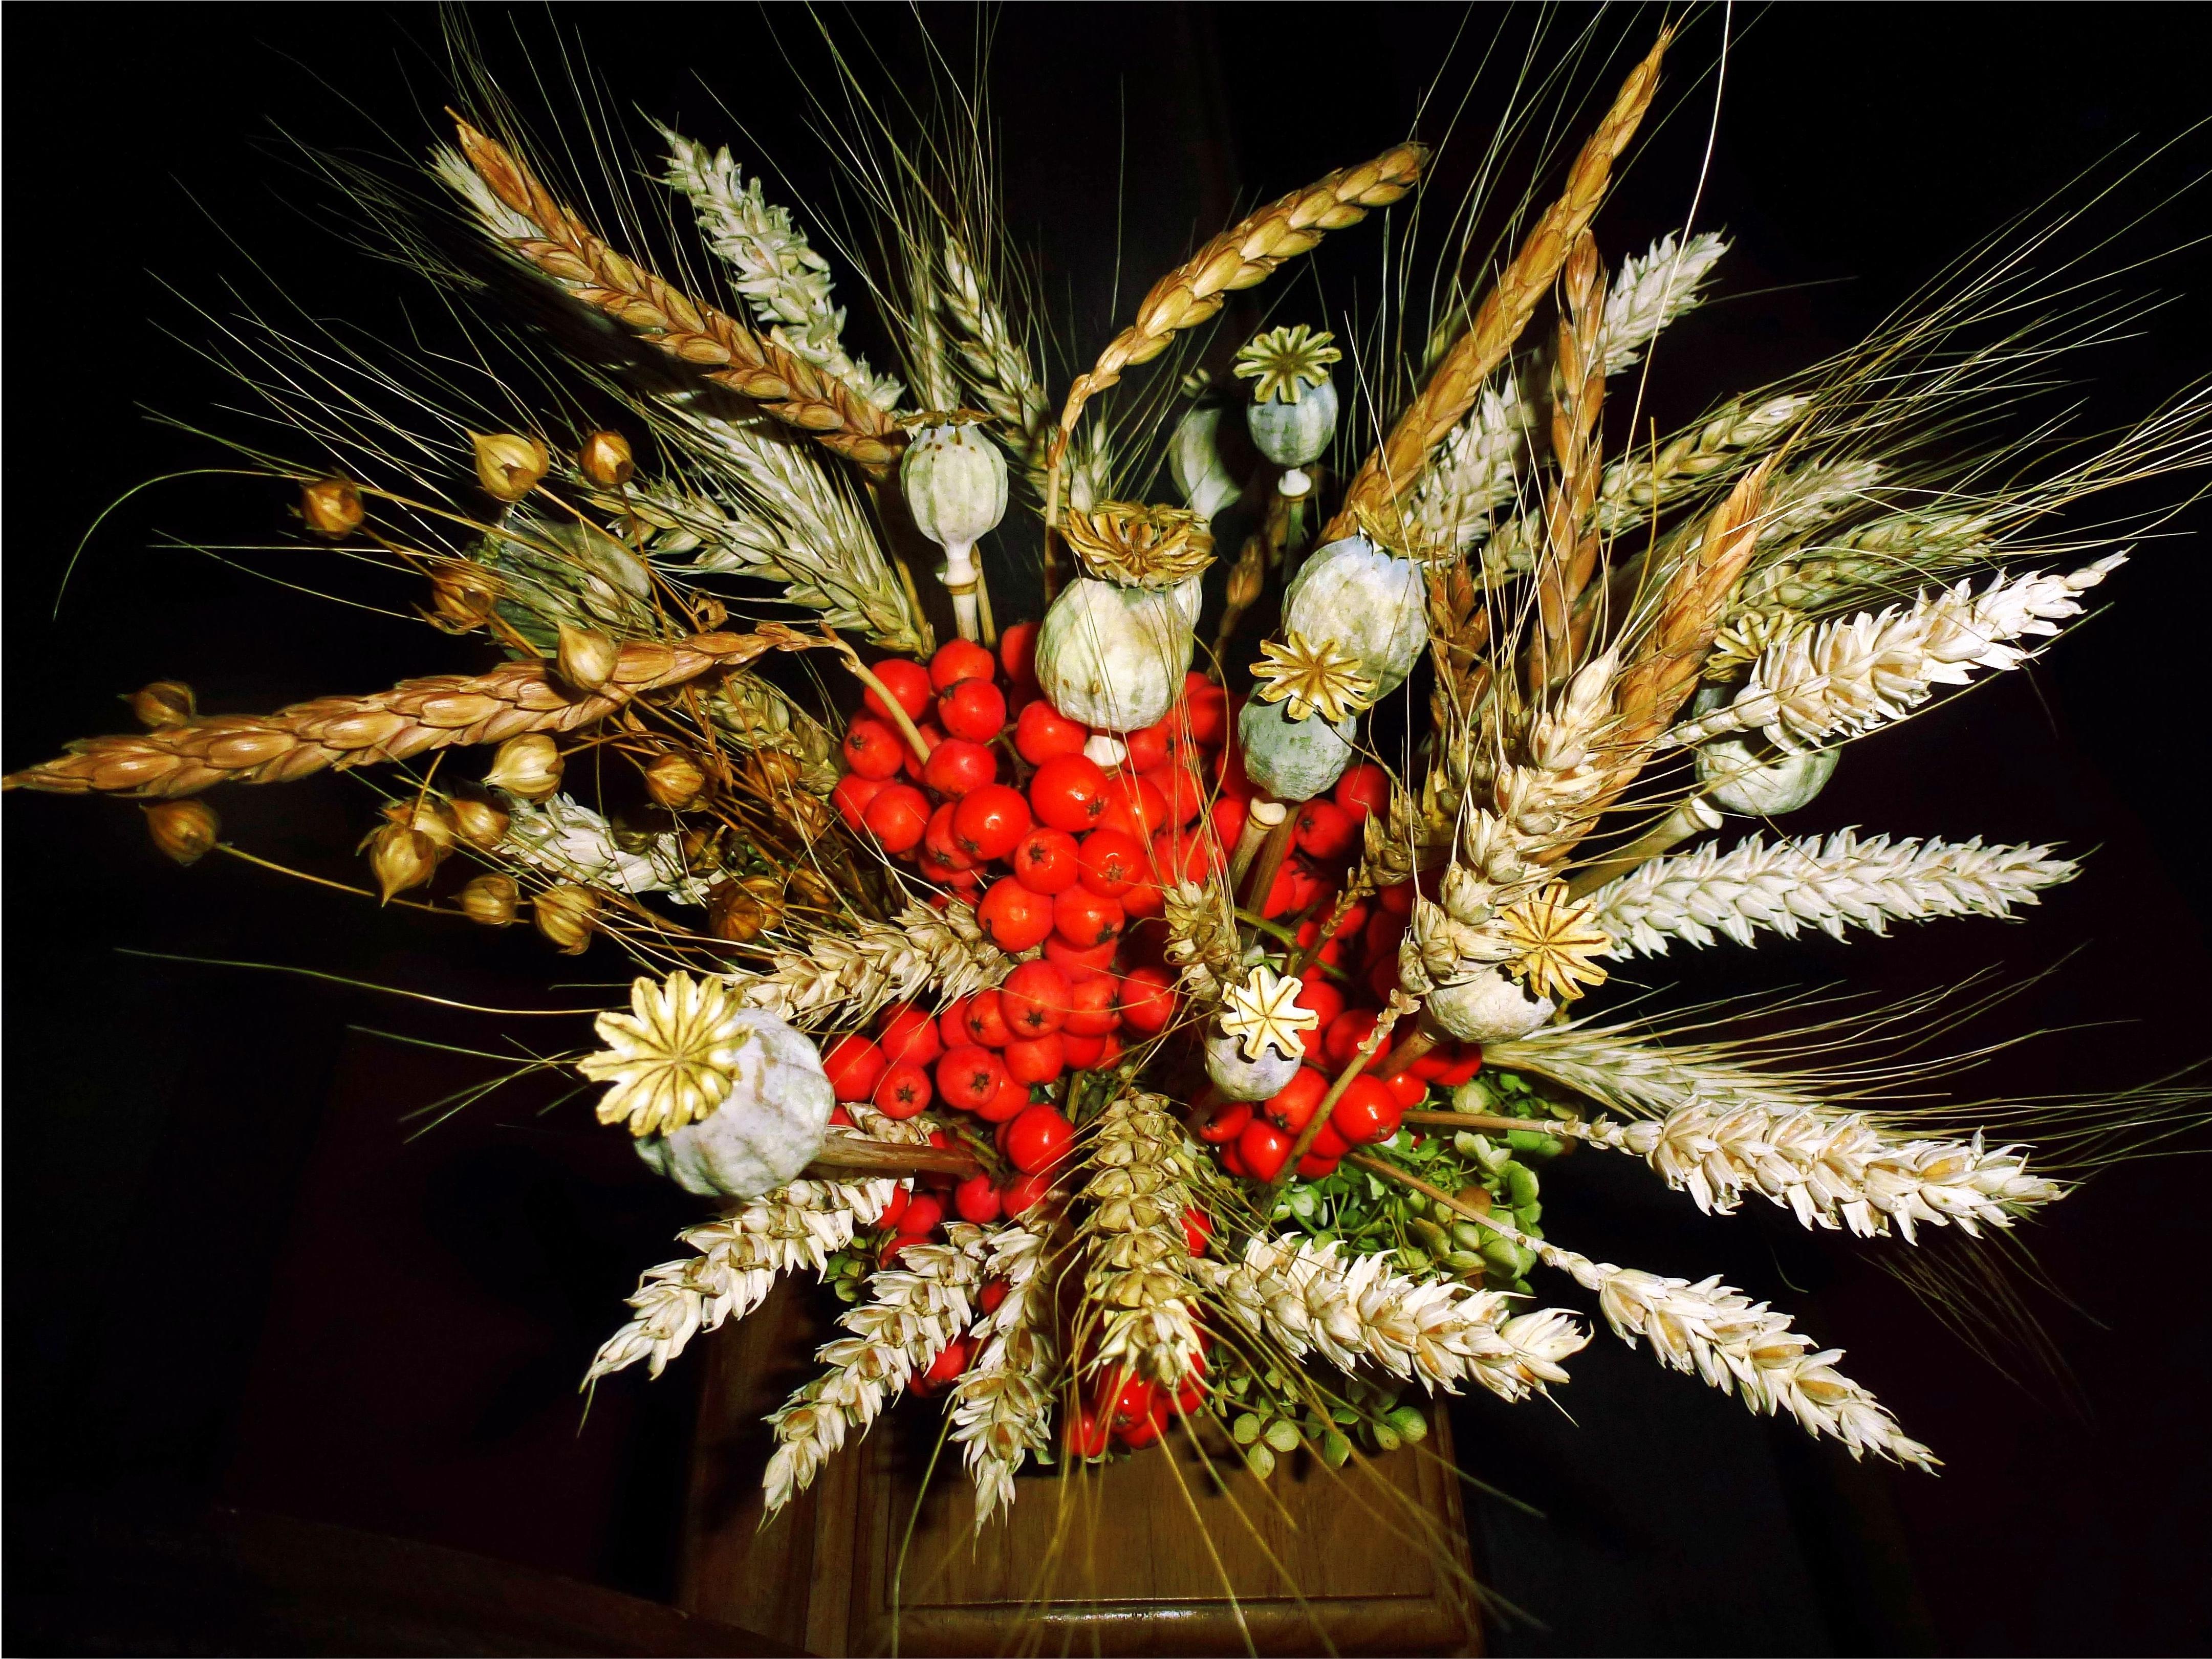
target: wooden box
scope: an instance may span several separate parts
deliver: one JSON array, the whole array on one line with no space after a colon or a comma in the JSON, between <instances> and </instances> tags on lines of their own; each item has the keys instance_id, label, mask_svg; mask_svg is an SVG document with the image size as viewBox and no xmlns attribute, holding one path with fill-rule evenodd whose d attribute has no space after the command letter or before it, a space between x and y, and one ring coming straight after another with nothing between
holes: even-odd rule
<instances>
[{"instance_id":1,"label":"wooden box","mask_svg":"<svg viewBox=\"0 0 2212 1659\"><path fill-rule=\"evenodd\" d=\"M817 1484L763 1528L758 1480L772 1445L761 1418L816 1370L811 1354L826 1333L808 1288L787 1281L752 1317L709 1339L686 1528L682 1606L820 1655L894 1651L921 1656L1030 1651L1126 1654L1476 1652L1479 1639L1448 1426L1440 1411L1426 1444L1339 1474L1295 1456L1263 1486L1234 1467L1224 1443L1212 1460L1229 1477L1218 1486L1185 1437L1099 1468L1023 1476L1013 1515L974 1534L972 1491L954 1446L938 1447L944 1416L930 1404L906 1404L830 1462Z\"/></svg>"}]
</instances>

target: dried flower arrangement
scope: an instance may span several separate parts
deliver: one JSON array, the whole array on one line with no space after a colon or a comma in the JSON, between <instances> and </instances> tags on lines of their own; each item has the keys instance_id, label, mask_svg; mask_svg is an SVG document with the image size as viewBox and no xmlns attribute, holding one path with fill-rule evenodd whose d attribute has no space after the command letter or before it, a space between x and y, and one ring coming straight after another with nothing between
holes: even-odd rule
<instances>
[{"instance_id":1,"label":"dried flower arrangement","mask_svg":"<svg viewBox=\"0 0 2212 1659\"><path fill-rule=\"evenodd\" d=\"M1693 1042L1574 1009L1630 957L1947 915L2006 916L2075 872L2053 848L1859 835L1691 844L1817 799L1842 747L2041 648L2127 556L2037 538L2054 512L2112 483L2203 464L2205 403L2188 398L2051 477L1947 484L1925 454L1932 433L2002 381L2013 358L1948 350L1964 307L1938 299L1859 349L1607 459L1608 391L1714 281L1725 240L1684 231L1606 270L1595 223L1662 76L1663 31L1484 288L1448 294L1407 364L1361 363L1366 385L1405 386L1341 473L1338 340L1306 324L1259 331L1234 353L1233 392L1161 398L1110 431L1089 409L1295 258L1416 192L1429 155L1410 143L1258 209L1163 277L1054 409L1017 255L959 191L882 198L898 265L869 275L902 360L894 379L847 350L826 257L732 161L665 128L665 185L690 206L730 306L657 275L573 210L490 112L433 159L497 278L403 226L417 260L472 297L525 277L579 328L560 367L628 412L624 428L445 423L400 448L299 381L262 388L323 461L253 460L295 485L307 538L420 575L432 626L484 639L502 661L258 715L204 715L176 682L131 699L145 732L87 739L6 786L142 799L155 842L183 864L227 846L205 790L359 769L385 798L363 847L377 896L502 928L526 917L559 952L626 951L638 977L571 1066L650 1166L721 1210L649 1271L585 1380L671 1360L805 1267L848 1304L816 1378L774 1415L769 1501L780 1507L904 1392L942 1395L985 1522L1012 1503L1025 1467L1075 1468L1216 1424L1258 1479L1301 1449L1332 1468L1423 1431L1395 1387L1523 1398L1564 1386L1590 1331L1539 1298L1540 1267L1574 1281L1623 1340L1850 1450L1929 1468L1936 1457L1782 1314L1733 1288L1600 1263L1545 1237L1541 1185L1567 1147L1628 1152L1711 1213L1756 1193L1802 1223L1907 1249L1923 1229L2004 1230L2068 1193L2088 1102L2035 1153L1940 1108L1883 1105L1820 1032ZM1000 625L981 553L1013 511L1037 521L1048 608ZM1147 444L1166 455L1182 505L1119 499ZM1251 519L1206 627L1216 524ZM2137 1091L2110 1115L2140 1122L2189 1098ZM1261 465L1239 477L1220 439L1240 422ZM470 782L440 770L449 748L490 750ZM914 575L926 544L943 550L941 603Z\"/></svg>"}]
</instances>

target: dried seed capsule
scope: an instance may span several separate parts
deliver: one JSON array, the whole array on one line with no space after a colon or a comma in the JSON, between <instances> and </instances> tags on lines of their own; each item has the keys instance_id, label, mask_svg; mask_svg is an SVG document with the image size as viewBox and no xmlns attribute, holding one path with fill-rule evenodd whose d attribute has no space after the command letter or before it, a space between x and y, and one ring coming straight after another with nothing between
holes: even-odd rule
<instances>
[{"instance_id":1,"label":"dried seed capsule","mask_svg":"<svg viewBox=\"0 0 2212 1659\"><path fill-rule=\"evenodd\" d=\"M627 483L635 471L634 454L628 441L618 432L602 430L587 433L578 448L577 467L592 483L603 489L617 489Z\"/></svg>"},{"instance_id":2,"label":"dried seed capsule","mask_svg":"<svg viewBox=\"0 0 2212 1659\"><path fill-rule=\"evenodd\" d=\"M501 744L495 753L494 765L485 776L485 782L528 800L542 800L556 792L562 781L562 763L555 740L542 732L521 734Z\"/></svg>"},{"instance_id":3,"label":"dried seed capsule","mask_svg":"<svg viewBox=\"0 0 2212 1659\"><path fill-rule=\"evenodd\" d=\"M457 896L458 905L471 921L486 927L504 927L515 921L520 903L518 884L509 876L489 872L477 876L465 884Z\"/></svg>"},{"instance_id":4,"label":"dried seed capsule","mask_svg":"<svg viewBox=\"0 0 2212 1659\"><path fill-rule=\"evenodd\" d=\"M793 867L789 873L788 891L800 903L816 908L831 908L836 896L836 889L824 876L811 866L802 864Z\"/></svg>"},{"instance_id":5,"label":"dried seed capsule","mask_svg":"<svg viewBox=\"0 0 2212 1659\"><path fill-rule=\"evenodd\" d=\"M448 804L459 835L473 845L487 849L495 847L505 837L510 821L510 814L489 803L463 798L455 798Z\"/></svg>"},{"instance_id":6,"label":"dried seed capsule","mask_svg":"<svg viewBox=\"0 0 2212 1659\"><path fill-rule=\"evenodd\" d=\"M431 582L435 610L425 614L444 631L457 634L471 631L485 624L504 588L494 574L473 564L457 561L441 568Z\"/></svg>"},{"instance_id":7,"label":"dried seed capsule","mask_svg":"<svg viewBox=\"0 0 2212 1659\"><path fill-rule=\"evenodd\" d=\"M157 848L182 866L191 866L216 846L221 822L214 810L200 799L190 799L163 801L144 810L149 830Z\"/></svg>"},{"instance_id":8,"label":"dried seed capsule","mask_svg":"<svg viewBox=\"0 0 2212 1659\"><path fill-rule=\"evenodd\" d=\"M750 941L771 924L769 913L759 895L744 883L725 880L715 883L708 891L709 928L716 937L735 943Z\"/></svg>"},{"instance_id":9,"label":"dried seed capsule","mask_svg":"<svg viewBox=\"0 0 2212 1659\"><path fill-rule=\"evenodd\" d=\"M384 816L393 823L403 824L428 836L439 856L441 860L454 846L458 831L456 818L441 800L428 797L415 800L389 803L384 810Z\"/></svg>"},{"instance_id":10,"label":"dried seed capsule","mask_svg":"<svg viewBox=\"0 0 2212 1659\"><path fill-rule=\"evenodd\" d=\"M620 647L605 634L562 624L559 631L557 665L562 678L580 689L596 690L608 683L620 658Z\"/></svg>"},{"instance_id":11,"label":"dried seed capsule","mask_svg":"<svg viewBox=\"0 0 2212 1659\"><path fill-rule=\"evenodd\" d=\"M335 540L349 535L364 521L365 511L357 485L349 479L334 476L303 485L300 507L303 520L314 533Z\"/></svg>"},{"instance_id":12,"label":"dried seed capsule","mask_svg":"<svg viewBox=\"0 0 2212 1659\"><path fill-rule=\"evenodd\" d=\"M164 680L150 683L125 699L134 714L148 728L156 730L179 725L193 718L197 714L196 700L191 686L181 682Z\"/></svg>"},{"instance_id":13,"label":"dried seed capsule","mask_svg":"<svg viewBox=\"0 0 2212 1659\"><path fill-rule=\"evenodd\" d=\"M644 778L647 793L657 804L672 811L681 811L696 801L706 784L706 775L699 766L687 755L681 752L665 753L645 769Z\"/></svg>"},{"instance_id":14,"label":"dried seed capsule","mask_svg":"<svg viewBox=\"0 0 2212 1659\"><path fill-rule=\"evenodd\" d=\"M578 955L586 950L596 928L601 898L595 891L576 885L562 884L538 895L533 902L533 921L539 933L565 954Z\"/></svg>"},{"instance_id":15,"label":"dried seed capsule","mask_svg":"<svg viewBox=\"0 0 2212 1659\"><path fill-rule=\"evenodd\" d=\"M370 838L369 861L379 884L384 903L399 893L427 884L434 873L438 860L438 849L429 836L395 821L380 827Z\"/></svg>"},{"instance_id":16,"label":"dried seed capsule","mask_svg":"<svg viewBox=\"0 0 2212 1659\"><path fill-rule=\"evenodd\" d=\"M486 491L500 501L511 503L525 498L544 477L550 461L544 446L533 438L511 434L471 434L478 479Z\"/></svg>"}]
</instances>

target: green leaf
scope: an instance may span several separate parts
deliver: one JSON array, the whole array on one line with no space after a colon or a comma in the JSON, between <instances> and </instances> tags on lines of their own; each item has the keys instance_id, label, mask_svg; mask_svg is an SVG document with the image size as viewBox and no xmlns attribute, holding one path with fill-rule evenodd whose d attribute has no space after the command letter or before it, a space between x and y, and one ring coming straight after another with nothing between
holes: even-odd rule
<instances>
[{"instance_id":1,"label":"green leaf","mask_svg":"<svg viewBox=\"0 0 2212 1659\"><path fill-rule=\"evenodd\" d=\"M1325 1431L1321 1439L1321 1456L1330 1468L1341 1468L1348 1460L1352 1449L1351 1442L1342 1434L1333 1429Z\"/></svg>"},{"instance_id":2,"label":"green leaf","mask_svg":"<svg viewBox=\"0 0 2212 1659\"><path fill-rule=\"evenodd\" d=\"M1276 1467L1276 1461L1273 1452L1266 1444L1255 1444L1245 1448L1244 1455L1248 1467L1257 1478L1265 1480L1272 1475Z\"/></svg>"},{"instance_id":3,"label":"green leaf","mask_svg":"<svg viewBox=\"0 0 2212 1659\"><path fill-rule=\"evenodd\" d=\"M1278 1419L1268 1425L1264 1433L1265 1443L1277 1452L1287 1454L1297 1449L1300 1443L1300 1437L1297 1427L1287 1420Z\"/></svg>"},{"instance_id":4,"label":"green leaf","mask_svg":"<svg viewBox=\"0 0 2212 1659\"><path fill-rule=\"evenodd\" d=\"M1407 1442L1417 1443L1425 1439L1430 1429L1425 1416L1417 1409L1410 1406L1401 1406L1388 1413L1386 1419Z\"/></svg>"},{"instance_id":5,"label":"green leaf","mask_svg":"<svg viewBox=\"0 0 2212 1659\"><path fill-rule=\"evenodd\" d=\"M1253 1413L1246 1412L1237 1416L1231 1425L1230 1432L1233 1440L1240 1445L1250 1445L1260 1438L1263 1428L1260 1418Z\"/></svg>"}]
</instances>

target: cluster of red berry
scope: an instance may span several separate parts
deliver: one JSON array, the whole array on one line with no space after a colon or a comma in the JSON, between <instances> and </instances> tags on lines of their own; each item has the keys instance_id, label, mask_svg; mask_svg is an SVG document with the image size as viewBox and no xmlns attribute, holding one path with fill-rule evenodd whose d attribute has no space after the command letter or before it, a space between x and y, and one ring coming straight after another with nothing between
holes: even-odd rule
<instances>
[{"instance_id":1,"label":"cluster of red berry","mask_svg":"<svg viewBox=\"0 0 2212 1659\"><path fill-rule=\"evenodd\" d=\"M1202 1322L1194 1322L1200 1348L1189 1368L1174 1389L1116 1368L1099 1371L1089 1395L1066 1425L1064 1435L1067 1453L1081 1460L1103 1457L1115 1442L1133 1450L1158 1441L1178 1415L1188 1416L1198 1409L1206 1391L1206 1377L1212 1339ZM1203 1255L1212 1230L1212 1219L1195 1209L1185 1210L1182 1223L1187 1249L1194 1258Z\"/></svg>"}]
</instances>

